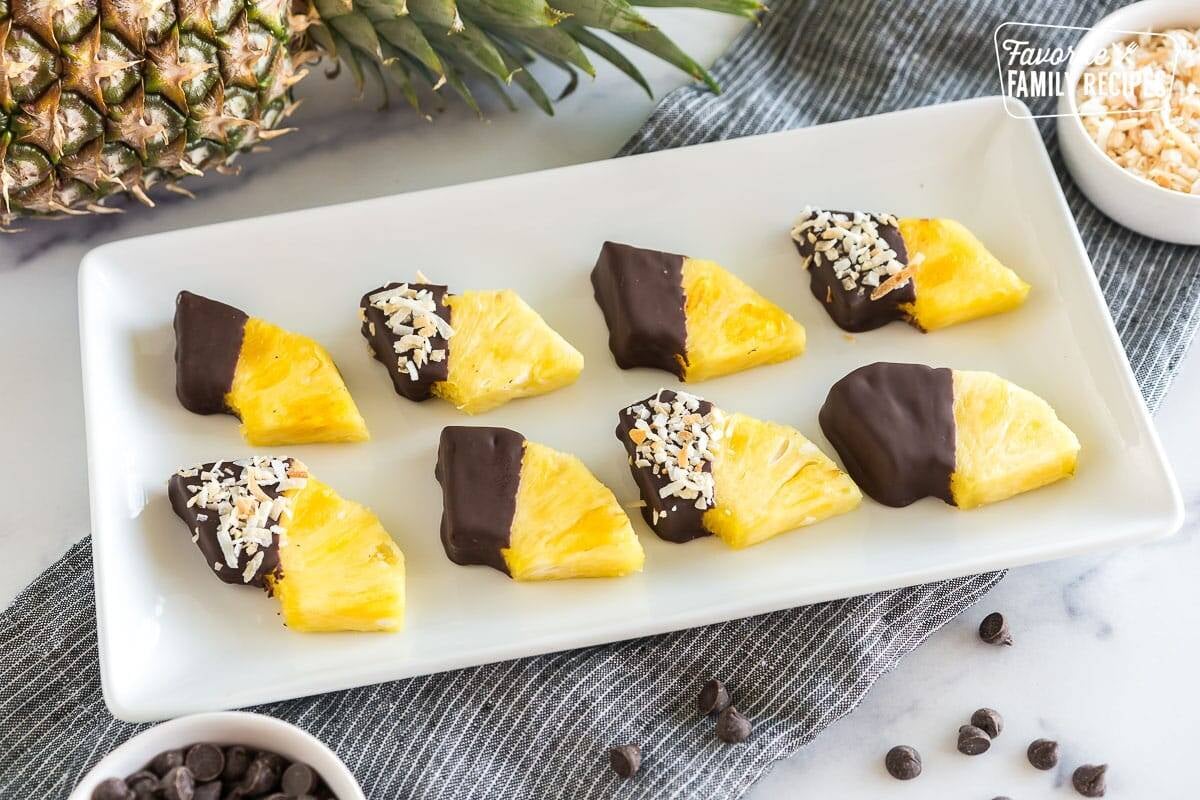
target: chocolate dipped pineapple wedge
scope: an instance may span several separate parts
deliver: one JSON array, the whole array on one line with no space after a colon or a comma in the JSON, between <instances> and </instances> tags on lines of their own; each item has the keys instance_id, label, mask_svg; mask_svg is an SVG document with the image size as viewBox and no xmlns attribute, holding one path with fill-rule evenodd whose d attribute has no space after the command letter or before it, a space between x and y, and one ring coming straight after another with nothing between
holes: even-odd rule
<instances>
[{"instance_id":1,"label":"chocolate dipped pineapple wedge","mask_svg":"<svg viewBox=\"0 0 1200 800\"><path fill-rule=\"evenodd\" d=\"M443 490L442 542L449 558L456 563L488 565L520 581L592 577L618 577L642 570L644 553L628 518L609 489L596 478L578 458L525 439L521 434L505 428L448 426L441 435L435 474Z\"/></svg>"},{"instance_id":2,"label":"chocolate dipped pineapple wedge","mask_svg":"<svg viewBox=\"0 0 1200 800\"><path fill-rule=\"evenodd\" d=\"M575 381L583 369L584 357L513 291L470 291L450 295L446 286L424 282L392 283L367 293L360 302L361 328L374 358L386 367L396 392L409 400L422 401L436 395L470 415L485 412L512 400L551 392Z\"/></svg>"},{"instance_id":3,"label":"chocolate dipped pineapple wedge","mask_svg":"<svg viewBox=\"0 0 1200 800\"><path fill-rule=\"evenodd\" d=\"M809 273L811 290L836 324L850 332L873 330L895 320L906 320L923 331L931 331L973 319L1012 310L1023 303L1031 287L995 257L970 231L954 220L899 218L891 214L831 211L806 208L790 233Z\"/></svg>"},{"instance_id":4,"label":"chocolate dipped pineapple wedge","mask_svg":"<svg viewBox=\"0 0 1200 800\"><path fill-rule=\"evenodd\" d=\"M693 395L665 389L620 411L616 435L628 454L630 468L641 495L643 517L658 536L671 542L683 542L713 533L734 549L752 545L777 535L853 510L862 500L856 484L811 442L793 428L735 413L727 415L711 403Z\"/></svg>"},{"instance_id":5,"label":"chocolate dipped pineapple wedge","mask_svg":"<svg viewBox=\"0 0 1200 800\"><path fill-rule=\"evenodd\" d=\"M651 367L671 372L686 382L697 382L762 365L784 361L804 353L806 331L790 315L715 262L605 241L591 276L595 297L609 329L609 346L620 368Z\"/></svg>"},{"instance_id":6,"label":"chocolate dipped pineapple wedge","mask_svg":"<svg viewBox=\"0 0 1200 800\"><path fill-rule=\"evenodd\" d=\"M1003 500L1074 475L1081 443L1044 399L992 373L935 368L917 364L876 363L855 370L834 384L819 414L821 427L860 488L879 503L900 508L929 495L964 509Z\"/></svg>"},{"instance_id":7,"label":"chocolate dipped pineapple wedge","mask_svg":"<svg viewBox=\"0 0 1200 800\"><path fill-rule=\"evenodd\" d=\"M240 418L242 435L251 445L266 446L327 442L359 442L370 438L365 423L328 352L314 340L251 316L236 308L184 290L177 297L174 324L176 339L176 393L183 407L197 414L231 414Z\"/></svg>"},{"instance_id":8,"label":"chocolate dipped pineapple wedge","mask_svg":"<svg viewBox=\"0 0 1200 800\"><path fill-rule=\"evenodd\" d=\"M405 603L404 555L372 512L362 505L341 498L334 490L309 475L304 464L295 459L257 457L244 460L209 463L180 470L169 480L168 491L173 510L187 526L208 567L222 582L267 588L279 601L286 626L299 631L394 631L402 628Z\"/></svg>"}]
</instances>

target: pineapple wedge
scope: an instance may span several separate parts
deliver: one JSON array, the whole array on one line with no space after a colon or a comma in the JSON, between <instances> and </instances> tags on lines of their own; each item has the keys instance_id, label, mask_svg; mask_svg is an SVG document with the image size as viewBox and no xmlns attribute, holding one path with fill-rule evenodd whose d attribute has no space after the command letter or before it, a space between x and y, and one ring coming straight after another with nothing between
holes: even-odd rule
<instances>
[{"instance_id":1,"label":"pineapple wedge","mask_svg":"<svg viewBox=\"0 0 1200 800\"><path fill-rule=\"evenodd\" d=\"M645 555L630 523L610 490L595 478L578 458L526 440L520 433L502 428L450 426L442 431L435 474L443 489L444 507L440 534L448 556L454 563L487 565L506 573L519 582L588 577L618 577L642 570Z\"/></svg>"},{"instance_id":2,"label":"pineapple wedge","mask_svg":"<svg viewBox=\"0 0 1200 800\"><path fill-rule=\"evenodd\" d=\"M727 416L703 398L664 389L652 396L621 411L616 434L628 453L631 471L644 503L642 515L657 535L669 541L680 542L715 533L729 547L741 548L855 509L862 500L858 487L819 448L793 428L735 413Z\"/></svg>"},{"instance_id":3,"label":"pineapple wedge","mask_svg":"<svg viewBox=\"0 0 1200 800\"><path fill-rule=\"evenodd\" d=\"M897 320L906 320L925 332L984 316L1005 312L1022 305L1031 287L998 261L974 235L959 223L948 219L898 219L894 215L830 211L806 208L791 233L810 278L811 290L837 325L853 333L871 330Z\"/></svg>"},{"instance_id":4,"label":"pineapple wedge","mask_svg":"<svg viewBox=\"0 0 1200 800\"><path fill-rule=\"evenodd\" d=\"M790 315L715 262L606 241L591 275L595 296L610 332L609 346L620 368L649 367L670 371L686 382L697 382L762 365L784 361L802 354L805 347L805 330Z\"/></svg>"},{"instance_id":5,"label":"pineapple wedge","mask_svg":"<svg viewBox=\"0 0 1200 800\"><path fill-rule=\"evenodd\" d=\"M423 283L392 283L366 294L361 301L362 331L375 358L387 368L395 389L403 397L418 402L437 395L469 414L482 413L515 399L551 392L575 381L583 369L584 358L513 291L468 291L458 295L448 294L446 286Z\"/></svg>"},{"instance_id":6,"label":"pineapple wedge","mask_svg":"<svg viewBox=\"0 0 1200 800\"><path fill-rule=\"evenodd\" d=\"M717 505L704 513L703 526L732 548L741 548L756 544L780 533L803 527L852 510L860 504L862 495L855 483L814 444L793 428L735 413L726 418L718 456L712 463Z\"/></svg>"},{"instance_id":7,"label":"pineapple wedge","mask_svg":"<svg viewBox=\"0 0 1200 800\"><path fill-rule=\"evenodd\" d=\"M285 543L280 549L281 576L268 578L268 584L279 601L285 623L294 630L310 632L335 631L398 631L403 625L405 602L405 562L402 552L373 513L361 504L343 499L328 486L310 477L306 486L293 498L293 510Z\"/></svg>"},{"instance_id":8,"label":"pineapple wedge","mask_svg":"<svg viewBox=\"0 0 1200 800\"><path fill-rule=\"evenodd\" d=\"M859 486L876 501L899 508L931 495L964 510L1002 500L1074 475L1080 448L1079 440L1042 398L991 373L962 371L911 364L876 363L853 371L833 386L819 415L822 428Z\"/></svg>"},{"instance_id":9,"label":"pineapple wedge","mask_svg":"<svg viewBox=\"0 0 1200 800\"><path fill-rule=\"evenodd\" d=\"M208 567L223 582L268 589L280 602L285 623L297 631L394 631L402 628L405 603L404 556L369 509L339 497L332 489L308 475L307 468L296 459L256 457L250 459L210 463L178 471L170 480L168 492L175 513L185 522Z\"/></svg>"},{"instance_id":10,"label":"pineapple wedge","mask_svg":"<svg viewBox=\"0 0 1200 800\"><path fill-rule=\"evenodd\" d=\"M925 331L931 331L977 318L1009 311L1022 305L1031 287L1010 269L997 260L973 234L958 222L947 219L899 219L899 226L907 248L915 286L915 300L901 307L915 325Z\"/></svg>"},{"instance_id":11,"label":"pineapple wedge","mask_svg":"<svg viewBox=\"0 0 1200 800\"><path fill-rule=\"evenodd\" d=\"M1042 398L992 373L954 370L953 374L956 466L951 479L951 491L956 506L966 509L1006 499L1073 475L1076 469L1080 443L1074 433L1060 421L1052 407Z\"/></svg>"},{"instance_id":12,"label":"pineapple wedge","mask_svg":"<svg viewBox=\"0 0 1200 800\"><path fill-rule=\"evenodd\" d=\"M264 446L325 442L355 442L369 439L366 425L328 352L314 340L252 317L232 307L185 291L178 296L175 316L177 381L177 394L184 407L199 414L228 413L240 417L242 435L251 445Z\"/></svg>"}]
</instances>

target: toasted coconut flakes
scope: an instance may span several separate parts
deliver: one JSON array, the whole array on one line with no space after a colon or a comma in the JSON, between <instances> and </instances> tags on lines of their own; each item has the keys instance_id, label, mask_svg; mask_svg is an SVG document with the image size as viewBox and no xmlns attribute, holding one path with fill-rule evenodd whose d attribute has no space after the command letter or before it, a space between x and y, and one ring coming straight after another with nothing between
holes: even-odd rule
<instances>
[{"instance_id":1,"label":"toasted coconut flakes","mask_svg":"<svg viewBox=\"0 0 1200 800\"><path fill-rule=\"evenodd\" d=\"M715 458L711 446L721 439L720 414L715 408L705 415L699 414L700 398L679 391L670 402L661 400L662 390L647 404L636 404L625 411L636 419L628 435L635 446L633 463L636 467L650 470L667 481L659 490L660 499L674 497L694 502L696 508L703 510L715 504L713 475L704 466ZM666 510L654 509L654 520L666 515Z\"/></svg>"},{"instance_id":2,"label":"toasted coconut flakes","mask_svg":"<svg viewBox=\"0 0 1200 800\"><path fill-rule=\"evenodd\" d=\"M806 207L792 231L793 240L810 243L814 250L810 262L805 265L828 263L842 288L848 292L879 286L889 276L899 273L904 267L897 254L882 236L881 226L896 227L899 220L892 214L871 214L856 212L851 215ZM831 287L827 287L826 302L832 302Z\"/></svg>"},{"instance_id":3,"label":"toasted coconut flakes","mask_svg":"<svg viewBox=\"0 0 1200 800\"><path fill-rule=\"evenodd\" d=\"M445 349L434 350L431 340L436 335L448 340L455 334L453 328L437 314L437 303L430 289L410 287L407 283L392 289L382 290L369 296L367 302L384 313L389 331L398 338L392 346L397 355L397 367L414 382L419 379L419 368L430 361L444 361ZM418 276L419 283L427 283L427 279ZM433 353L441 353L434 359Z\"/></svg>"}]
</instances>

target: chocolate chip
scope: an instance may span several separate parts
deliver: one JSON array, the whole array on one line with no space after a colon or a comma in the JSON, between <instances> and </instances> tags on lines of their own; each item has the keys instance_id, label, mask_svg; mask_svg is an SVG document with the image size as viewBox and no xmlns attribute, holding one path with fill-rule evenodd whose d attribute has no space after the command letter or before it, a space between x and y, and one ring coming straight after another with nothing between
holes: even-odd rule
<instances>
[{"instance_id":1,"label":"chocolate chip","mask_svg":"<svg viewBox=\"0 0 1200 800\"><path fill-rule=\"evenodd\" d=\"M1031 765L1040 770L1049 770L1057 766L1059 759L1059 746L1057 742L1045 739L1037 739L1030 744L1027 750L1027 756Z\"/></svg>"},{"instance_id":2,"label":"chocolate chip","mask_svg":"<svg viewBox=\"0 0 1200 800\"><path fill-rule=\"evenodd\" d=\"M318 779L314 770L306 764L300 763L293 763L284 770L281 780L281 790L288 795L297 796L311 793L317 789Z\"/></svg>"},{"instance_id":3,"label":"chocolate chip","mask_svg":"<svg viewBox=\"0 0 1200 800\"><path fill-rule=\"evenodd\" d=\"M987 708L981 708L973 713L970 721L972 725L984 731L992 740L999 736L1003 729L1003 720L1000 714L993 709Z\"/></svg>"},{"instance_id":4,"label":"chocolate chip","mask_svg":"<svg viewBox=\"0 0 1200 800\"><path fill-rule=\"evenodd\" d=\"M193 800L221 800L222 784L220 781L212 781L195 786Z\"/></svg>"},{"instance_id":5,"label":"chocolate chip","mask_svg":"<svg viewBox=\"0 0 1200 800\"><path fill-rule=\"evenodd\" d=\"M985 731L973 725L964 725L959 728L957 748L960 753L972 756L982 754L990 748L991 740Z\"/></svg>"},{"instance_id":6,"label":"chocolate chip","mask_svg":"<svg viewBox=\"0 0 1200 800\"><path fill-rule=\"evenodd\" d=\"M885 767L890 775L899 780L910 780L920 776L922 769L922 762L919 753L913 748L909 746L895 746L889 750L885 757Z\"/></svg>"},{"instance_id":7,"label":"chocolate chip","mask_svg":"<svg viewBox=\"0 0 1200 800\"><path fill-rule=\"evenodd\" d=\"M716 734L722 740L728 743L741 743L748 739L752 731L752 723L733 706L729 705L721 711L718 717L716 728Z\"/></svg>"},{"instance_id":8,"label":"chocolate chip","mask_svg":"<svg viewBox=\"0 0 1200 800\"><path fill-rule=\"evenodd\" d=\"M730 696L724 684L716 679L711 679L704 684L698 696L697 704L699 712L703 715L708 715L721 712L731 704Z\"/></svg>"},{"instance_id":9,"label":"chocolate chip","mask_svg":"<svg viewBox=\"0 0 1200 800\"><path fill-rule=\"evenodd\" d=\"M137 800L148 800L156 796L159 786L160 778L152 772L145 770L141 770L126 778L125 783L132 791Z\"/></svg>"},{"instance_id":10,"label":"chocolate chip","mask_svg":"<svg viewBox=\"0 0 1200 800\"><path fill-rule=\"evenodd\" d=\"M992 799L995 800L1010 800L1012 799L1006 796L998 796Z\"/></svg>"},{"instance_id":11,"label":"chocolate chip","mask_svg":"<svg viewBox=\"0 0 1200 800\"><path fill-rule=\"evenodd\" d=\"M1080 795L1091 798L1104 797L1106 790L1106 778L1107 764L1096 765L1086 764L1074 770L1072 778L1072 785Z\"/></svg>"},{"instance_id":12,"label":"chocolate chip","mask_svg":"<svg viewBox=\"0 0 1200 800\"><path fill-rule=\"evenodd\" d=\"M150 764L150 769L161 778L165 776L171 769L183 765L184 761L184 756L182 750L171 750L160 753L154 757Z\"/></svg>"},{"instance_id":13,"label":"chocolate chip","mask_svg":"<svg viewBox=\"0 0 1200 800\"><path fill-rule=\"evenodd\" d=\"M271 759L263 757L267 754L259 753L251 762L237 788L245 795L261 795L271 791L277 787L280 775L278 764Z\"/></svg>"},{"instance_id":14,"label":"chocolate chip","mask_svg":"<svg viewBox=\"0 0 1200 800\"><path fill-rule=\"evenodd\" d=\"M250 755L246 748L240 745L233 745L226 748L224 752L224 767L220 778L225 781L237 781L243 777L251 761Z\"/></svg>"},{"instance_id":15,"label":"chocolate chip","mask_svg":"<svg viewBox=\"0 0 1200 800\"><path fill-rule=\"evenodd\" d=\"M221 749L215 745L206 743L200 743L191 746L186 752L184 763L192 773L195 780L201 783L212 781L220 777L225 765L225 758Z\"/></svg>"},{"instance_id":16,"label":"chocolate chip","mask_svg":"<svg viewBox=\"0 0 1200 800\"><path fill-rule=\"evenodd\" d=\"M178 766L173 768L162 778L160 786L165 800L193 800L195 786L192 772L185 766Z\"/></svg>"},{"instance_id":17,"label":"chocolate chip","mask_svg":"<svg viewBox=\"0 0 1200 800\"><path fill-rule=\"evenodd\" d=\"M979 626L979 637L988 644L996 645L1011 646L1013 641L1007 622L1001 612L992 612L986 616Z\"/></svg>"},{"instance_id":18,"label":"chocolate chip","mask_svg":"<svg viewBox=\"0 0 1200 800\"><path fill-rule=\"evenodd\" d=\"M631 777L640 769L641 761L641 754L640 747L635 744L627 744L614 747L609 750L609 765L621 777L627 779Z\"/></svg>"},{"instance_id":19,"label":"chocolate chip","mask_svg":"<svg viewBox=\"0 0 1200 800\"><path fill-rule=\"evenodd\" d=\"M135 796L132 790L127 786L126 782L118 778L108 778L97 785L91 796L92 800L132 800Z\"/></svg>"}]
</instances>

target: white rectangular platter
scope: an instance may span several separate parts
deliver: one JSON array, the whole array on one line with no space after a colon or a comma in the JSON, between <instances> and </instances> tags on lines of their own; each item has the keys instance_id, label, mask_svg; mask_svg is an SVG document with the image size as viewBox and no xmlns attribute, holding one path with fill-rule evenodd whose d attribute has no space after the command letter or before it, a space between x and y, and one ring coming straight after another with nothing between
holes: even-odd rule
<instances>
[{"instance_id":1,"label":"white rectangular platter","mask_svg":"<svg viewBox=\"0 0 1200 800\"><path fill-rule=\"evenodd\" d=\"M809 603L1074 554L1169 534L1182 522L1180 499L1034 123L1010 118L995 97L812 128L117 242L87 255L80 273L81 326L101 665L106 702L122 720L146 720L280 699L684 628ZM690 387L721 406L795 426L832 454L816 422L829 385L857 366L883 359L994 371L1047 398L1084 444L1076 479L966 513L929 499L897 511L868 501L852 513L738 552L711 538L679 546L661 541L632 513L648 555L644 573L624 579L516 584L497 571L452 565L439 544L440 492L433 475L438 435L445 424L498 424L580 457L623 503L637 499L622 448L613 436L617 409L675 381L668 373L616 368L587 275L605 238L717 260L787 309L808 328L808 352L799 359ZM288 447L339 493L373 507L407 556L408 626L401 634L300 634L282 626L275 602L259 592L215 581L168 504L165 481L178 466L250 455L233 418L192 416L174 398L172 317L176 292L186 287L318 339L330 349L374 435L368 444ZM924 335L902 324L852 338L842 335L811 295L788 229L804 204L958 218L1034 287L1026 305L1014 312ZM359 335L356 307L362 293L388 281L412 279L418 269L453 289L514 288L585 355L586 368L576 385L469 419L439 400L416 405L397 397Z\"/></svg>"}]
</instances>

